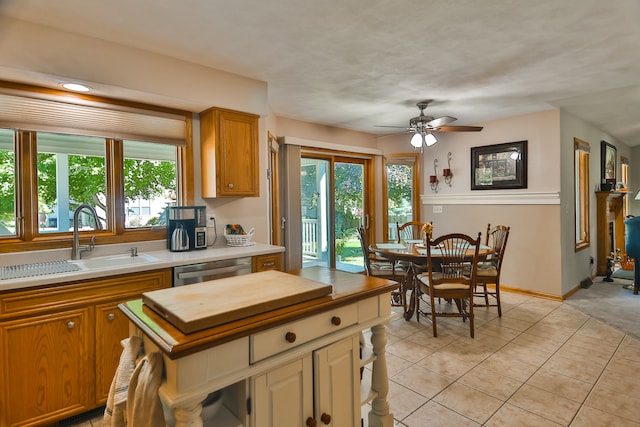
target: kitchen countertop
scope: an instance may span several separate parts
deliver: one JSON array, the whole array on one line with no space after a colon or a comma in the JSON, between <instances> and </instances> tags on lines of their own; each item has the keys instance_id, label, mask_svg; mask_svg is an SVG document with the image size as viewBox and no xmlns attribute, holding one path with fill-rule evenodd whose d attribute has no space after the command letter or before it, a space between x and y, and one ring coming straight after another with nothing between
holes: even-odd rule
<instances>
[{"instance_id":1,"label":"kitchen countertop","mask_svg":"<svg viewBox=\"0 0 640 427\"><path fill-rule=\"evenodd\" d=\"M176 266L212 261L283 252L285 251L285 247L259 243L252 246L240 247L234 247L221 244L204 249L185 252L171 252L166 249L158 249L156 244L151 250L146 250L143 244L137 244L119 245L127 248L137 246L139 255L146 254L158 259L154 261L122 266L107 266L103 268L94 268L64 273L51 274L14 279L0 280L0 292L32 287L52 285L65 282L87 280L116 275L175 267ZM3 255L0 264L3 266L27 263L69 259L68 249L63 253L66 258L51 252L51 259L43 258L37 254L25 252L23 257ZM114 252L108 253L107 247L89 254L85 253L82 259L88 260L127 252L121 248Z\"/></svg>"}]
</instances>

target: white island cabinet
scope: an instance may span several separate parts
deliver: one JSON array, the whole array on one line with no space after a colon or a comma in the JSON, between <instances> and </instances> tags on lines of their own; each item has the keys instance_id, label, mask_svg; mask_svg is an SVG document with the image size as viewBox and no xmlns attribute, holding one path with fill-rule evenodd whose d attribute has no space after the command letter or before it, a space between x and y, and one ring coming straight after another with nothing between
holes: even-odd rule
<instances>
[{"instance_id":1,"label":"white island cabinet","mask_svg":"<svg viewBox=\"0 0 640 427\"><path fill-rule=\"evenodd\" d=\"M130 301L119 306L131 322L131 333L143 336L145 352L161 351L164 357L165 378L160 389L160 397L173 412L176 427L289 427L311 426L358 427L365 416L370 427L393 427L393 418L387 401L388 383L385 353L386 336L385 325L391 319L390 292L398 286L395 282L323 268L311 268L285 274L332 285L333 292L329 295L271 310L245 318L186 334L138 300ZM223 404L212 419L207 419L200 404L210 392L223 390ZM361 368L371 363L371 381L361 381ZM362 332L371 329L371 343L363 343ZM224 305L224 296L216 300Z\"/></svg>"}]
</instances>

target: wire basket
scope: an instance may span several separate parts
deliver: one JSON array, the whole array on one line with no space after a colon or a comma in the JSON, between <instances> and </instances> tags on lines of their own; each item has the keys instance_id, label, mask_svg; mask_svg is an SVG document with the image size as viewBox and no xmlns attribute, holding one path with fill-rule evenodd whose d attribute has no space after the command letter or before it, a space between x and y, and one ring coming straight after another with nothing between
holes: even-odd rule
<instances>
[{"instance_id":1,"label":"wire basket","mask_svg":"<svg viewBox=\"0 0 640 427\"><path fill-rule=\"evenodd\" d=\"M227 242L227 245L232 246L247 246L252 244L252 240L254 233L254 228L251 228L247 234L227 234L227 231L225 227L224 232L224 236Z\"/></svg>"}]
</instances>

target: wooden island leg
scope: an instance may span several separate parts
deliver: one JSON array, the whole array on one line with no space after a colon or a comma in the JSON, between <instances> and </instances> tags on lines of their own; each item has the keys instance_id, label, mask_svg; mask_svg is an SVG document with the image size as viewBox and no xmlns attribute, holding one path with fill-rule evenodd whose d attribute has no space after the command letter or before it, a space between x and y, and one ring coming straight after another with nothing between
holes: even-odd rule
<instances>
[{"instance_id":1,"label":"wooden island leg","mask_svg":"<svg viewBox=\"0 0 640 427\"><path fill-rule=\"evenodd\" d=\"M371 404L372 408L369 414L369 427L393 427L393 416L389 411L389 404L387 400L387 396L389 388L385 349L387 341L385 325L376 325L371 328L371 341L373 353L377 356L372 365L372 382L371 387L377 393L377 397L373 399Z\"/></svg>"}]
</instances>

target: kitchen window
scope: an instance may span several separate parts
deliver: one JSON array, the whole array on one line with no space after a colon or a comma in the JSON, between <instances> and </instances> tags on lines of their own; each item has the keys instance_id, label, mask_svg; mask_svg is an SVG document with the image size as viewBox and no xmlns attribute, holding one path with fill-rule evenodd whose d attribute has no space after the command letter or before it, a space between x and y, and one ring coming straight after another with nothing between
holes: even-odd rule
<instances>
[{"instance_id":1,"label":"kitchen window","mask_svg":"<svg viewBox=\"0 0 640 427\"><path fill-rule=\"evenodd\" d=\"M0 252L71 247L73 212L81 203L88 203L96 208L103 230L96 231L96 245L162 239L166 237L164 209L171 204L189 204L193 202L193 180L185 178L192 175L193 156L190 135L191 113L100 98L84 97L77 105L69 102L70 94L62 91L60 101L47 90L47 96L38 97L42 89L20 86L21 94L29 93L32 97L16 96L16 85L7 84L13 89L4 94L6 82L0 83ZM81 229L93 230L96 225L85 221L80 216Z\"/></svg>"},{"instance_id":2,"label":"kitchen window","mask_svg":"<svg viewBox=\"0 0 640 427\"><path fill-rule=\"evenodd\" d=\"M409 153L411 154L392 154L384 157L385 166L383 171L384 205L383 227L386 232L385 239L390 240L397 240L397 230L396 223L403 224L407 222L420 220L419 185L419 171L418 166L419 154Z\"/></svg>"},{"instance_id":3,"label":"kitchen window","mask_svg":"<svg viewBox=\"0 0 640 427\"><path fill-rule=\"evenodd\" d=\"M14 140L15 134L13 130L7 129L0 129L0 236L15 236L16 232L15 223L15 163Z\"/></svg>"},{"instance_id":4,"label":"kitchen window","mask_svg":"<svg viewBox=\"0 0 640 427\"><path fill-rule=\"evenodd\" d=\"M105 140L101 138L47 133L36 133L37 150L38 233L68 232L73 229L73 214L76 207L83 203L94 206L102 223L102 227L106 229L107 221L106 161L105 150ZM80 230L84 229L86 224L80 223ZM81 223L85 217L80 217Z\"/></svg>"},{"instance_id":5,"label":"kitchen window","mask_svg":"<svg viewBox=\"0 0 640 427\"><path fill-rule=\"evenodd\" d=\"M165 211L167 207L175 204L177 190L176 183L177 171L176 148L169 145L127 140L123 142L124 156L124 166L125 228L134 229L157 226L166 226Z\"/></svg>"}]
</instances>

